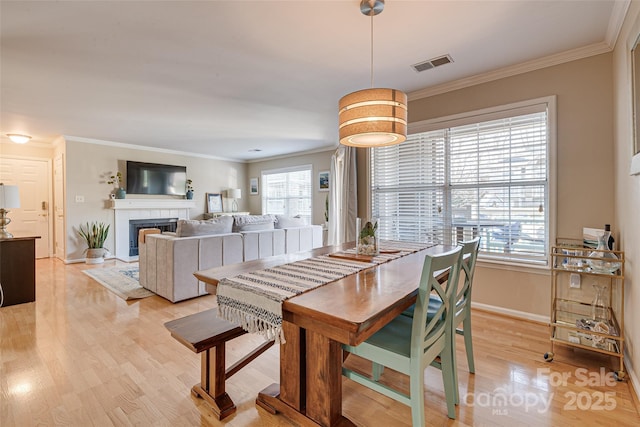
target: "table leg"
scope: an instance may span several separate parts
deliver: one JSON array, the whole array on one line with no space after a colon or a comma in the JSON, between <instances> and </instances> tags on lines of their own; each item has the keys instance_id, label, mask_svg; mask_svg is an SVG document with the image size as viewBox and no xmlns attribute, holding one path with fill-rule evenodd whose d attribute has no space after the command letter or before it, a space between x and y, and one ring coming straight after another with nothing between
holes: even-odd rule
<instances>
[{"instance_id":1,"label":"table leg","mask_svg":"<svg viewBox=\"0 0 640 427\"><path fill-rule=\"evenodd\" d=\"M306 337L307 381L306 415L321 425L329 426L337 424L342 418L342 349L339 343L312 331L307 331Z\"/></svg>"},{"instance_id":2,"label":"table leg","mask_svg":"<svg viewBox=\"0 0 640 427\"><path fill-rule=\"evenodd\" d=\"M287 343L280 346L280 399L298 411L302 411L305 400L305 362L304 354L305 338L305 331L289 322L284 321L283 324L283 330Z\"/></svg>"},{"instance_id":3,"label":"table leg","mask_svg":"<svg viewBox=\"0 0 640 427\"><path fill-rule=\"evenodd\" d=\"M353 423L342 416L342 352L340 344L317 333L299 328L291 323L284 321L283 326L287 343L281 345L280 376L280 384L273 384L259 393L256 404L273 414L280 413L298 425L307 426L329 426L352 427Z\"/></svg>"},{"instance_id":4,"label":"table leg","mask_svg":"<svg viewBox=\"0 0 640 427\"><path fill-rule=\"evenodd\" d=\"M304 411L305 393L304 356L304 330L289 322L283 321L283 331L286 338L286 343L280 345L280 384L273 384L260 392L256 400L256 404L262 407L271 413L284 412L291 410L301 413Z\"/></svg>"}]
</instances>

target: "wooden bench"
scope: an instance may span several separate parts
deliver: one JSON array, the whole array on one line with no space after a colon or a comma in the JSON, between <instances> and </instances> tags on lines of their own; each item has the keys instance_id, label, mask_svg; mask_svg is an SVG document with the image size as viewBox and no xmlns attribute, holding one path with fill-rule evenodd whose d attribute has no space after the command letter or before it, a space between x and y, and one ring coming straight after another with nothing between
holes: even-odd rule
<instances>
[{"instance_id":1,"label":"wooden bench","mask_svg":"<svg viewBox=\"0 0 640 427\"><path fill-rule=\"evenodd\" d=\"M193 386L192 393L206 401L220 420L236 412L236 406L225 390L225 381L273 345L274 341L266 342L225 370L225 343L247 333L239 326L217 317L217 309L210 309L205 311L167 322L164 326L171 332L171 336L191 350L196 353L204 352L201 356L201 382Z\"/></svg>"}]
</instances>

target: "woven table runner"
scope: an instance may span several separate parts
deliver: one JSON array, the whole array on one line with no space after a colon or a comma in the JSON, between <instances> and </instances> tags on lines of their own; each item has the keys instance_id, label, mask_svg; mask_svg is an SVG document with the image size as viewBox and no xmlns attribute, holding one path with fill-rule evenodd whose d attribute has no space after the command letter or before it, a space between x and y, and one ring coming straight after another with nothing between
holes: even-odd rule
<instances>
[{"instance_id":1,"label":"woven table runner","mask_svg":"<svg viewBox=\"0 0 640 427\"><path fill-rule=\"evenodd\" d=\"M392 241L382 241L379 248L383 251L400 251L393 253L384 253L372 258L371 262L356 261L331 257L324 255L223 279L217 285L217 298L220 317L237 324L250 333L258 333L277 343L285 343L282 327L282 302L289 298L363 270L433 246L433 244ZM344 252L355 254L355 249Z\"/></svg>"}]
</instances>

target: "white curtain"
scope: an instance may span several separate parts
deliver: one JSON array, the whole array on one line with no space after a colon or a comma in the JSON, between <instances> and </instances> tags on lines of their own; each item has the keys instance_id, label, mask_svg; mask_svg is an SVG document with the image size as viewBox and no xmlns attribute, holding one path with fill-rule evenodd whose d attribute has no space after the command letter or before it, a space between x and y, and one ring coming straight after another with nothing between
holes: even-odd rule
<instances>
[{"instance_id":1,"label":"white curtain","mask_svg":"<svg viewBox=\"0 0 640 427\"><path fill-rule=\"evenodd\" d=\"M356 158L356 149L352 147L340 146L336 151L332 157L330 173L330 185L328 239L328 245L335 245L356 240L355 222L357 215L357 181Z\"/></svg>"}]
</instances>

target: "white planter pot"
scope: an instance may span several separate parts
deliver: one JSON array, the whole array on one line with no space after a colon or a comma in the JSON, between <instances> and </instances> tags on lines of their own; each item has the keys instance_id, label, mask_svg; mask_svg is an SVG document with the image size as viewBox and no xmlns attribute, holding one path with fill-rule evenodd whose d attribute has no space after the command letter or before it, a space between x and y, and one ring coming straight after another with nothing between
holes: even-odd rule
<instances>
[{"instance_id":1,"label":"white planter pot","mask_svg":"<svg viewBox=\"0 0 640 427\"><path fill-rule=\"evenodd\" d=\"M86 264L100 264L104 262L104 257L105 249L103 248L95 248L91 249L87 249L86 257L85 260Z\"/></svg>"}]
</instances>

